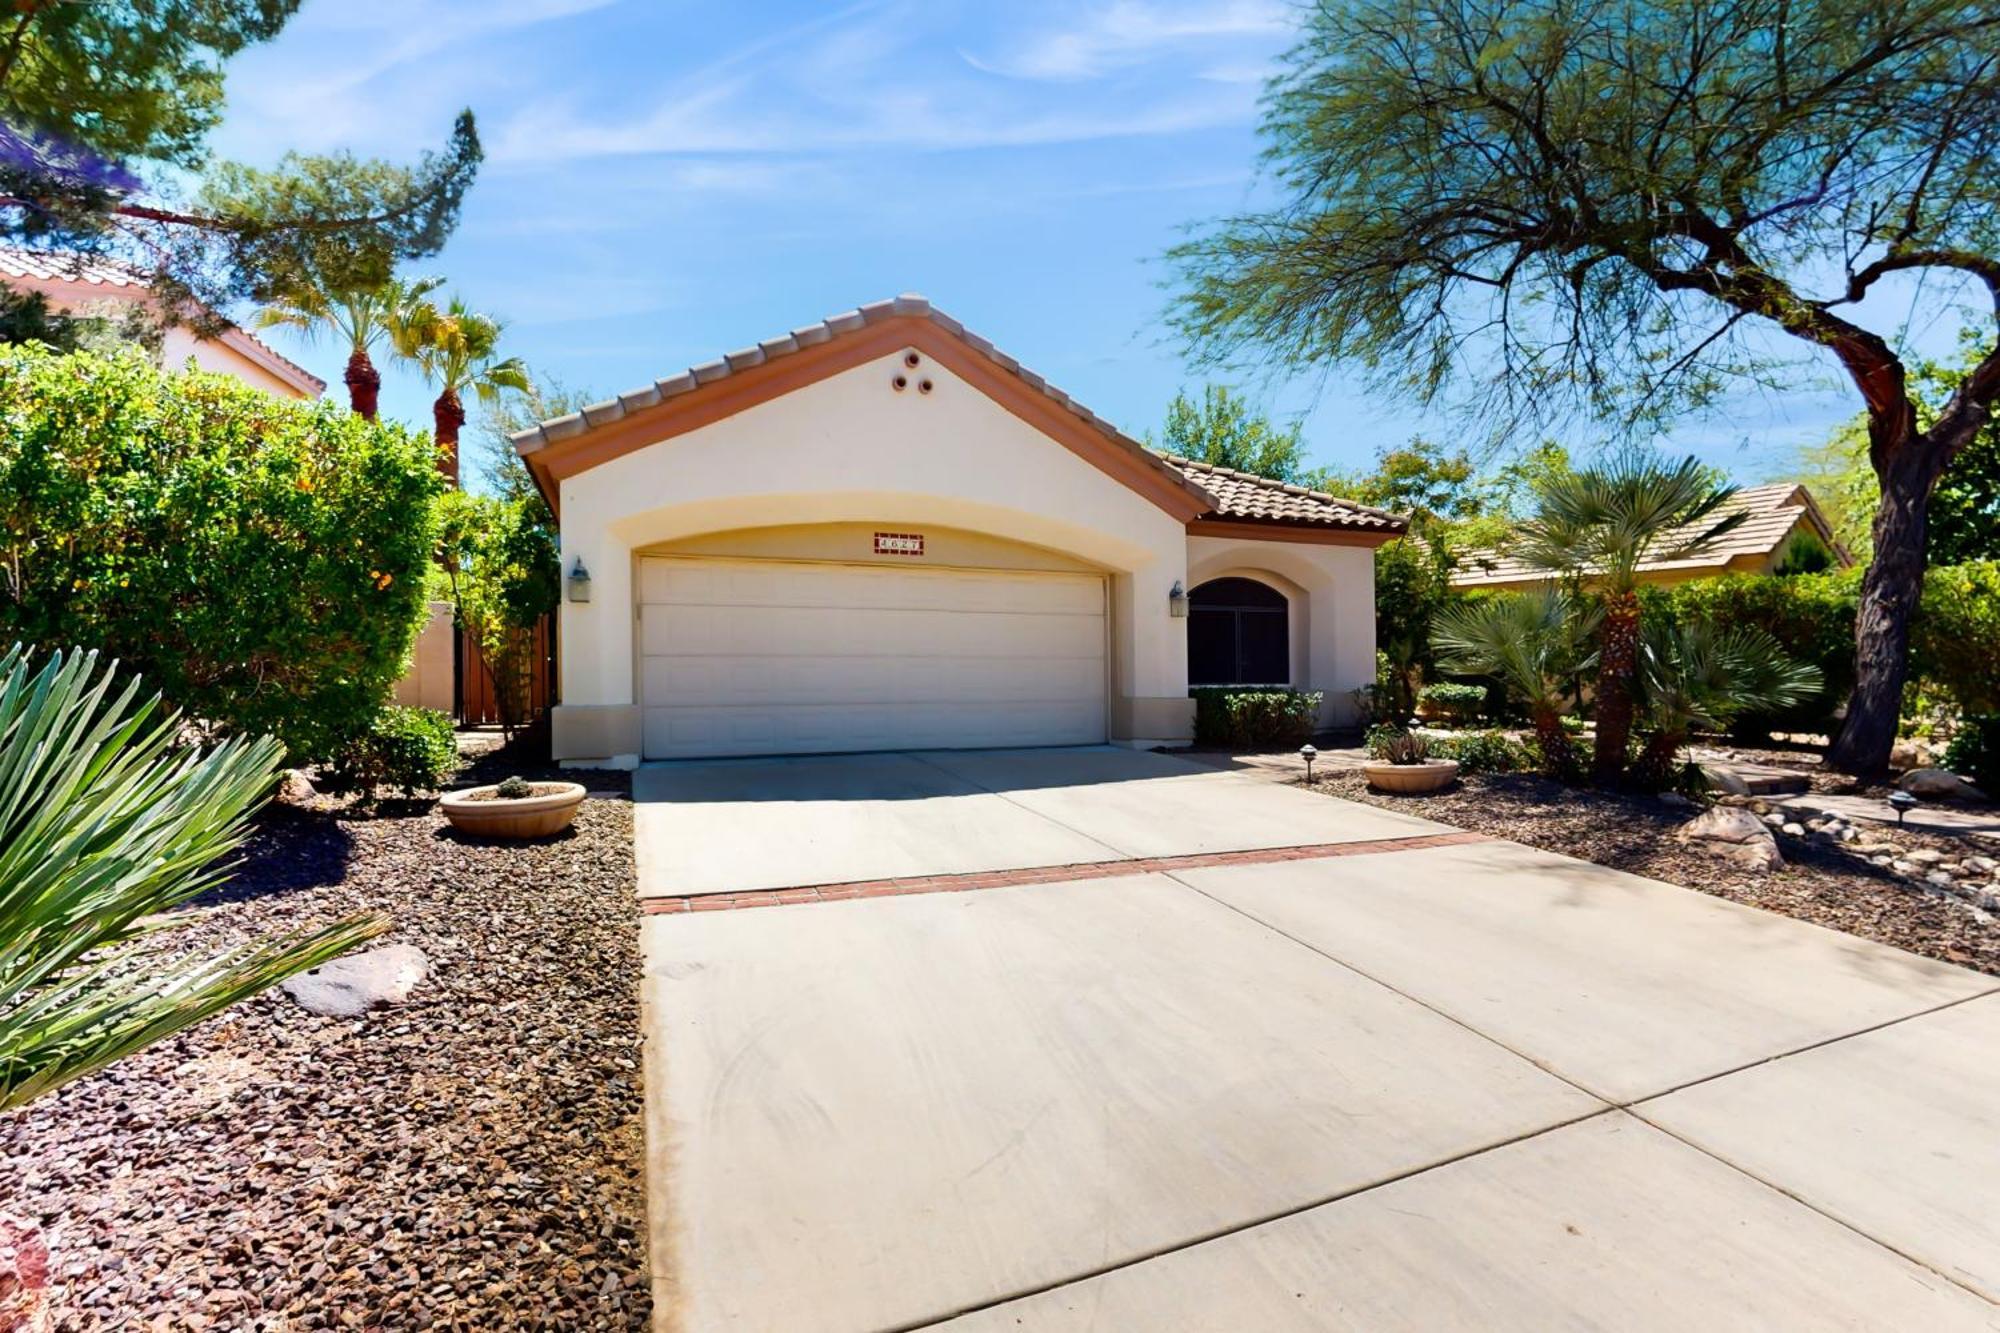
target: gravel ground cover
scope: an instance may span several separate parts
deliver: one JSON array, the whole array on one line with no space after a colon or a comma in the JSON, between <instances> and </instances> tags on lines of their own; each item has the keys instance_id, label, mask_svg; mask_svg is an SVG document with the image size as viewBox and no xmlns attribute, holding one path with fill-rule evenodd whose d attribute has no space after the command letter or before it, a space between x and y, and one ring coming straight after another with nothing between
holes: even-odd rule
<instances>
[{"instance_id":1,"label":"gravel ground cover","mask_svg":"<svg viewBox=\"0 0 2000 1333\"><path fill-rule=\"evenodd\" d=\"M54 1327L64 1330L552 1329L633 1331L646 1327L637 939L629 785L620 775L591 775L592 794L569 833L528 845L462 841L427 802L389 802L370 815L318 797L274 806L262 817L244 869L181 934L206 945L367 909L389 913L396 929L377 944L416 944L433 970L405 1004L352 1019L317 1018L274 990L186 1034L0 1119L0 1209L40 1226L51 1249ZM462 781L491 781L511 770L505 754L485 757Z\"/></svg>"},{"instance_id":2,"label":"gravel ground cover","mask_svg":"<svg viewBox=\"0 0 2000 1333\"><path fill-rule=\"evenodd\" d=\"M1336 772L1314 784L1321 792L1410 813L1680 885L2000 976L2000 923L1956 897L1929 890L1919 879L1896 873L1821 837L1773 832L1787 865L1769 873L1748 871L1716 843L1681 842L1673 835L1694 811L1651 796L1633 796L1576 789L1529 775L1472 775L1445 792L1421 797L1399 797L1372 791L1360 773ZM1908 853L1928 848L1955 862L1969 854L1994 854L1992 846L1884 826L1869 835Z\"/></svg>"}]
</instances>

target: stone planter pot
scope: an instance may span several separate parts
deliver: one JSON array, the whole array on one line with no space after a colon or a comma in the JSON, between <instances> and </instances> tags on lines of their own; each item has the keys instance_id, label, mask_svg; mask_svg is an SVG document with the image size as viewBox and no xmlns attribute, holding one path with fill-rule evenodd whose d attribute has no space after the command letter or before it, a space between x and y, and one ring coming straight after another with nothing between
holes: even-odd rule
<instances>
[{"instance_id":1,"label":"stone planter pot","mask_svg":"<svg viewBox=\"0 0 2000 1333\"><path fill-rule=\"evenodd\" d=\"M1452 760L1429 760L1421 763L1400 765L1383 762L1368 762L1363 767L1369 786L1381 791L1399 794L1421 794L1439 791L1452 784L1458 776L1459 763Z\"/></svg>"},{"instance_id":2,"label":"stone planter pot","mask_svg":"<svg viewBox=\"0 0 2000 1333\"><path fill-rule=\"evenodd\" d=\"M554 787L560 789L524 798L492 799L493 786L475 788L445 794L438 803L451 824L461 832L478 838L521 839L549 836L569 826L586 793L581 783L535 783L538 788Z\"/></svg>"}]
</instances>

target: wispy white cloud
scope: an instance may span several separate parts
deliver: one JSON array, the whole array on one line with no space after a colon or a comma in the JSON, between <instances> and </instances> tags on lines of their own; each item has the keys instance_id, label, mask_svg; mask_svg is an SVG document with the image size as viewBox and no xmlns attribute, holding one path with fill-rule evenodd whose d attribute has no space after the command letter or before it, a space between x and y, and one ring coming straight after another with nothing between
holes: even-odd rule
<instances>
[{"instance_id":1,"label":"wispy white cloud","mask_svg":"<svg viewBox=\"0 0 2000 1333\"><path fill-rule=\"evenodd\" d=\"M762 40L669 81L646 106L595 105L596 91L541 98L522 107L488 140L493 161L513 164L648 154L819 154L871 150L944 151L1062 144L1178 133L1245 121L1252 113L1255 94L1227 79L1177 79L1138 91L1079 88L1057 93L1043 86L982 78L935 39L942 22L918 5L876 0ZM1265 6L1246 0L1174 14L1120 0L1101 21L1117 38L1097 37L1101 50L1137 51L1141 46L1213 33L1263 31Z\"/></svg>"},{"instance_id":2,"label":"wispy white cloud","mask_svg":"<svg viewBox=\"0 0 2000 1333\"><path fill-rule=\"evenodd\" d=\"M964 59L985 72L1027 80L1074 81L1091 79L1174 52L1229 38L1268 38L1288 30L1288 16L1277 0L1195 0L1191 3L1159 3L1155 0L1116 0L1086 11L1078 21L1031 35L990 56L962 52Z\"/></svg>"}]
</instances>

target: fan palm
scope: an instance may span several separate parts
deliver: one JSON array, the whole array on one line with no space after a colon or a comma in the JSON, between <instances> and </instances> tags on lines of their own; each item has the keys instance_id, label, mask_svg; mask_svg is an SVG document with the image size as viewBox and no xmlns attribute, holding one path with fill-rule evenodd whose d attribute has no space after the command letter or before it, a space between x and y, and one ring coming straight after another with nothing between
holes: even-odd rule
<instances>
[{"instance_id":1,"label":"fan palm","mask_svg":"<svg viewBox=\"0 0 2000 1333\"><path fill-rule=\"evenodd\" d=\"M1572 778L1580 767L1561 719L1573 701L1569 689L1597 612L1572 594L1546 585L1525 591L1462 603L1439 612L1432 623L1431 642L1440 666L1454 674L1496 676L1528 705L1541 754L1544 772L1553 777Z\"/></svg>"},{"instance_id":2,"label":"fan palm","mask_svg":"<svg viewBox=\"0 0 2000 1333\"><path fill-rule=\"evenodd\" d=\"M288 327L302 332L309 340L328 333L348 346L349 354L344 377L353 411L367 420L376 420L379 408L380 374L372 359L372 350L392 329L397 311L427 295L443 282L440 278L422 278L408 283L394 278L385 283L349 289L326 286L303 286L277 299L257 314L258 328Z\"/></svg>"},{"instance_id":3,"label":"fan palm","mask_svg":"<svg viewBox=\"0 0 2000 1333\"><path fill-rule=\"evenodd\" d=\"M177 718L160 715L158 697L140 699L136 679L117 688L115 666L99 670L96 654L54 655L36 669L21 647L0 655L0 1110L9 1109L111 1063L388 929L381 917L355 917L312 931L240 945L207 956L173 957L153 943L166 924L158 914L225 880L229 867L220 860L242 843L250 816L271 792L282 748L272 738L234 739L206 752L176 748Z\"/></svg>"},{"instance_id":4,"label":"fan palm","mask_svg":"<svg viewBox=\"0 0 2000 1333\"><path fill-rule=\"evenodd\" d=\"M1624 773L1632 729L1640 618L1637 589L1640 566L1650 562L1686 559L1703 553L1744 520L1745 513L1730 506L1736 488L1719 484L1692 456L1672 465L1645 451L1629 451L1597 467L1552 474L1537 483L1535 514L1521 525L1510 550L1531 565L1566 578L1596 593L1604 607L1595 700L1597 730L1591 775L1597 783L1615 783Z\"/></svg>"},{"instance_id":5,"label":"fan palm","mask_svg":"<svg viewBox=\"0 0 2000 1333\"><path fill-rule=\"evenodd\" d=\"M433 409L439 469L455 483L458 478L458 440L466 415L461 395L469 390L482 402L495 402L506 392L528 394L533 386L526 364L516 357L500 358L497 349L504 327L498 320L470 309L456 296L442 307L423 296L404 302L392 317L392 335L399 352L415 361L423 374L439 390Z\"/></svg>"},{"instance_id":6,"label":"fan palm","mask_svg":"<svg viewBox=\"0 0 2000 1333\"><path fill-rule=\"evenodd\" d=\"M1789 657L1775 638L1752 625L1720 630L1706 623L1648 622L1641 637L1640 695L1648 738L1635 767L1635 779L1650 786L1666 785L1680 749L1694 729L1723 730L1743 712L1776 711L1804 704L1820 690L1824 680L1816 667Z\"/></svg>"}]
</instances>

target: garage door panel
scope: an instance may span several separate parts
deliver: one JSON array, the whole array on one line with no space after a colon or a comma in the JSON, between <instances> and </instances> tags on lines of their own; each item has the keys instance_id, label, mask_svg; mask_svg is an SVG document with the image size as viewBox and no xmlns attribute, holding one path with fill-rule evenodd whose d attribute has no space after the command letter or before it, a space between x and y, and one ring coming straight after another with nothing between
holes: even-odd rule
<instances>
[{"instance_id":1,"label":"garage door panel","mask_svg":"<svg viewBox=\"0 0 2000 1333\"><path fill-rule=\"evenodd\" d=\"M984 700L1053 704L1091 700L1101 694L1104 672L1102 657L1010 661L948 655L898 663L877 658L774 659L734 657L648 657L643 666L644 697L686 707L838 703L976 703Z\"/></svg>"},{"instance_id":2,"label":"garage door panel","mask_svg":"<svg viewBox=\"0 0 2000 1333\"><path fill-rule=\"evenodd\" d=\"M646 752L650 757L1091 742L1105 735L1104 583L1097 576L896 569L714 560L642 561L641 673Z\"/></svg>"},{"instance_id":3,"label":"garage door panel","mask_svg":"<svg viewBox=\"0 0 2000 1333\"><path fill-rule=\"evenodd\" d=\"M641 600L649 605L734 607L787 606L862 609L1033 611L1101 615L1102 581L1089 575L1041 578L1011 574L932 570L916 571L881 568L745 562L654 560L642 562Z\"/></svg>"},{"instance_id":4,"label":"garage door panel","mask_svg":"<svg viewBox=\"0 0 2000 1333\"><path fill-rule=\"evenodd\" d=\"M642 653L665 656L767 656L823 659L845 657L918 657L938 654L940 627L946 624L960 653L1001 659L1090 654L1101 657L1102 616L1098 615L927 611L910 609L649 606L642 617Z\"/></svg>"},{"instance_id":5,"label":"garage door panel","mask_svg":"<svg viewBox=\"0 0 2000 1333\"><path fill-rule=\"evenodd\" d=\"M771 754L866 749L871 736L890 734L902 748L969 748L1075 744L1079 735L1102 734L1102 705L1066 704L984 705L974 713L959 705L921 704L879 706L851 705L798 708L649 708L645 716L645 743L649 757L679 757L721 754Z\"/></svg>"}]
</instances>

